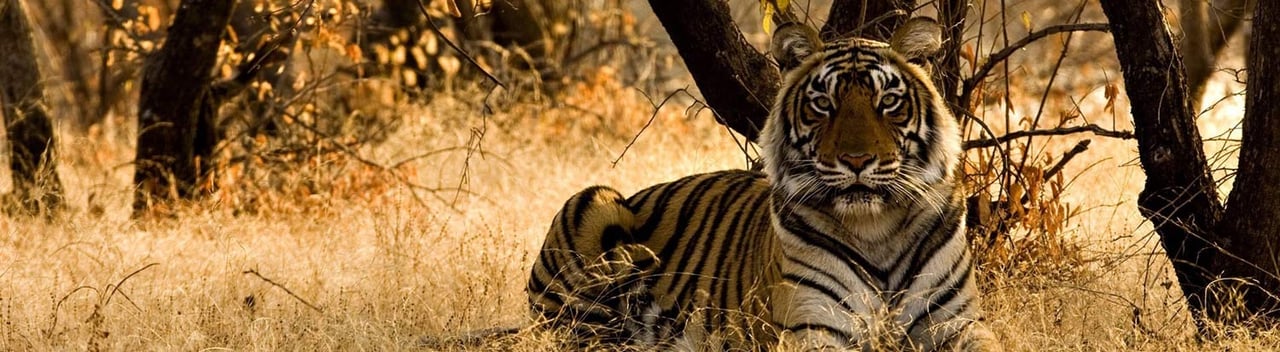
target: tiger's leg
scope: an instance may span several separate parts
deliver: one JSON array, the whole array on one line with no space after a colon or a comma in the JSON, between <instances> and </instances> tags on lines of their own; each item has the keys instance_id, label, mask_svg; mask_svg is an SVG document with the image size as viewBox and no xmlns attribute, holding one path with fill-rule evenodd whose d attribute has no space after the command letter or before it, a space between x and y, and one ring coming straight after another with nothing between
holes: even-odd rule
<instances>
[{"instance_id":1,"label":"tiger's leg","mask_svg":"<svg viewBox=\"0 0 1280 352\"><path fill-rule=\"evenodd\" d=\"M953 350L975 352L998 352L1003 351L1003 347L993 332L988 329L982 321L975 321L970 324L954 342Z\"/></svg>"},{"instance_id":2,"label":"tiger's leg","mask_svg":"<svg viewBox=\"0 0 1280 352\"><path fill-rule=\"evenodd\" d=\"M527 290L534 312L556 325L572 327L580 333L606 339L628 339L628 320L631 314L649 301L641 272L653 262L652 252L632 241L631 231L635 222L635 215L625 204L625 198L612 188L597 186L583 190L569 199L554 220L532 270Z\"/></svg>"},{"instance_id":3,"label":"tiger's leg","mask_svg":"<svg viewBox=\"0 0 1280 352\"><path fill-rule=\"evenodd\" d=\"M920 350L927 351L984 352L996 352L1004 350L994 333L989 330L982 321L967 317L953 317L949 320L935 323L931 322L925 327L921 327L909 332L915 347ZM943 341L939 345L938 341Z\"/></svg>"}]
</instances>

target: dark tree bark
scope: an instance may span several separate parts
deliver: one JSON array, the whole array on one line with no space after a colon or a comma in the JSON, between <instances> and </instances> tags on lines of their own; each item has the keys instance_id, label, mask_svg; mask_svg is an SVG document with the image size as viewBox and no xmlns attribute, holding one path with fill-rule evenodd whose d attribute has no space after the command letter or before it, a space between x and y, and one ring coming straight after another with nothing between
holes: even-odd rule
<instances>
[{"instance_id":1,"label":"dark tree bark","mask_svg":"<svg viewBox=\"0 0 1280 352\"><path fill-rule=\"evenodd\" d=\"M1182 290L1194 315L1205 312L1206 304L1203 294L1216 273L1205 271L1202 265L1211 261L1215 254L1210 244L1212 227L1221 218L1222 208L1217 198L1216 187L1207 165L1183 74L1183 64L1169 33L1159 4L1152 0L1102 0L1101 4L1110 24L1134 119L1141 164L1146 172L1147 180L1137 203L1144 216L1151 220L1173 265Z\"/></svg>"},{"instance_id":2,"label":"dark tree bark","mask_svg":"<svg viewBox=\"0 0 1280 352\"><path fill-rule=\"evenodd\" d=\"M199 163L208 161L214 139L212 119L218 108L210 88L213 78L211 71L216 63L216 55L234 6L234 0L184 0L177 11L163 46L149 60L145 68L141 85L138 124L139 131L134 182L138 186L133 207L136 215L150 207L154 202L193 197L196 193L202 171Z\"/></svg>"},{"instance_id":3,"label":"dark tree bark","mask_svg":"<svg viewBox=\"0 0 1280 352\"><path fill-rule=\"evenodd\" d=\"M718 121L753 141L757 138L779 87L781 78L777 69L764 55L754 49L743 36L729 16L729 8L723 0L649 0L651 7L668 33L711 109L715 112Z\"/></svg>"},{"instance_id":4,"label":"dark tree bark","mask_svg":"<svg viewBox=\"0 0 1280 352\"><path fill-rule=\"evenodd\" d=\"M51 122L43 105L45 97L32 34L32 28L26 17L22 4L19 0L4 0L0 5L0 39L0 49L3 65L0 69L0 88L4 94L0 96L6 126L15 199L18 203L19 209L30 214L51 214L62 205L63 193L62 186L58 176L53 152L55 144Z\"/></svg>"},{"instance_id":5,"label":"dark tree bark","mask_svg":"<svg viewBox=\"0 0 1280 352\"><path fill-rule=\"evenodd\" d=\"M890 38L894 30L907 20L915 4L915 0L836 0L832 5L827 21L820 30L820 35L823 40L829 40L853 36L886 41Z\"/></svg>"},{"instance_id":6,"label":"dark tree bark","mask_svg":"<svg viewBox=\"0 0 1280 352\"><path fill-rule=\"evenodd\" d=\"M1248 318L1254 314L1262 314L1270 318L1280 318L1280 302L1274 294L1280 293L1280 227L1280 160L1280 47L1274 44L1280 40L1280 23L1273 20L1255 20L1252 24L1249 54L1247 60L1248 75L1246 91L1246 110L1239 156L1239 165L1233 189L1228 198L1225 216L1219 227L1219 244L1228 255L1218 255L1209 268L1222 276L1245 278L1248 284L1233 288L1237 295L1233 297L1220 297L1221 310L1210 310L1210 316L1223 321L1233 322ZM1254 19L1280 19L1280 1L1259 1L1254 12Z\"/></svg>"}]
</instances>

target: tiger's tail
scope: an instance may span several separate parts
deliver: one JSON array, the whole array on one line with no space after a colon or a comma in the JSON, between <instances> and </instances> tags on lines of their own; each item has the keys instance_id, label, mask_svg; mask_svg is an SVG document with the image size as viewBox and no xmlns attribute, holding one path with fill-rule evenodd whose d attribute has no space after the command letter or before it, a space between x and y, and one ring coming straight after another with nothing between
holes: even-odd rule
<instances>
[{"instance_id":1,"label":"tiger's tail","mask_svg":"<svg viewBox=\"0 0 1280 352\"><path fill-rule=\"evenodd\" d=\"M627 206L626 199L617 191L602 185L585 189L571 197L554 220L532 270L528 288L529 298L535 312L555 325L566 325L587 334L607 338L611 336L625 338L627 325L637 311L647 304L648 298L643 272L657 261L652 252L634 240L632 230L636 221L634 212Z\"/></svg>"}]
</instances>

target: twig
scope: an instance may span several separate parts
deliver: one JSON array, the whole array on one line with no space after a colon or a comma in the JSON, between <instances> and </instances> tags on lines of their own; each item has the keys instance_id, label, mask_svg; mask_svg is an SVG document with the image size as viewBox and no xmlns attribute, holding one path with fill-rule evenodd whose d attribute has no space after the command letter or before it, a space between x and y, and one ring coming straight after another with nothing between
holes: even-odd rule
<instances>
[{"instance_id":1,"label":"twig","mask_svg":"<svg viewBox=\"0 0 1280 352\"><path fill-rule=\"evenodd\" d=\"M643 132L652 124L660 110L665 104L679 93L683 93L686 95L690 95L687 90L688 86L674 91L669 94L658 104L653 104L653 100L645 92L641 91L640 92L654 108L653 112L645 125L641 128L624 148L624 149L611 164L611 168L616 166L626 153L636 142Z\"/></svg>"},{"instance_id":2,"label":"twig","mask_svg":"<svg viewBox=\"0 0 1280 352\"><path fill-rule=\"evenodd\" d=\"M1020 138L1035 136L1066 135L1085 132L1090 132L1098 136L1122 139L1131 139L1135 138L1133 132L1129 131L1115 131L1106 129L1095 124L1090 124L1082 126L1066 127L1049 129L1033 130L1022 130L1009 133L998 137L965 141L963 145L965 150L969 149L991 147L996 146L1001 143Z\"/></svg>"},{"instance_id":3,"label":"twig","mask_svg":"<svg viewBox=\"0 0 1280 352\"><path fill-rule=\"evenodd\" d=\"M299 301L308 307L318 312L323 313L323 310L297 295L288 288L264 276L254 269L250 269L243 272L243 274L251 274L256 276L265 282L283 290L285 292Z\"/></svg>"},{"instance_id":4,"label":"twig","mask_svg":"<svg viewBox=\"0 0 1280 352\"><path fill-rule=\"evenodd\" d=\"M1086 139L1080 141L1070 150L1063 154L1062 158L1045 172L1043 179L1050 179L1063 169L1063 167L1077 155L1087 150L1091 140Z\"/></svg>"},{"instance_id":5,"label":"twig","mask_svg":"<svg viewBox=\"0 0 1280 352\"><path fill-rule=\"evenodd\" d=\"M213 84L211 89L217 102L225 101L229 97L237 95L246 88L249 83L257 76L264 67L270 65L287 60L290 54L288 50L281 52L281 47L290 47L297 37L298 30L302 25L304 20L312 11L316 1L310 0L290 28L264 44L254 52L253 59L243 62L238 68L239 73L228 79Z\"/></svg>"},{"instance_id":6,"label":"twig","mask_svg":"<svg viewBox=\"0 0 1280 352\"><path fill-rule=\"evenodd\" d=\"M115 285L111 287L101 306L105 306L111 299L116 292L118 292L125 282L134 276L152 267L159 265L159 263L150 263L138 269L127 275L116 283Z\"/></svg>"},{"instance_id":7,"label":"twig","mask_svg":"<svg viewBox=\"0 0 1280 352\"><path fill-rule=\"evenodd\" d=\"M127 18L105 0L96 0L92 2L99 7L103 12L110 27L108 30L121 30L133 40L133 45L140 50L140 43L146 39L140 37L133 31L124 30L124 24L132 19Z\"/></svg>"},{"instance_id":8,"label":"twig","mask_svg":"<svg viewBox=\"0 0 1280 352\"><path fill-rule=\"evenodd\" d=\"M101 292L95 287L84 285L75 288L61 298L56 304L51 314L52 318L51 326L46 333L46 338L52 338L57 326L58 318L58 312L62 304L74 294L82 290L91 290L97 292L100 296Z\"/></svg>"},{"instance_id":9,"label":"twig","mask_svg":"<svg viewBox=\"0 0 1280 352\"><path fill-rule=\"evenodd\" d=\"M1081 24L1067 24L1052 26L1030 33L1022 39L1009 45L997 52L988 56L987 61L970 77L964 80L960 101L964 104L968 103L976 86L983 81L994 67L1009 58L1012 54L1035 41L1050 35L1063 32L1088 31L1098 31L1105 32L1109 31L1109 25L1105 23L1085 23Z\"/></svg>"},{"instance_id":10,"label":"twig","mask_svg":"<svg viewBox=\"0 0 1280 352\"><path fill-rule=\"evenodd\" d=\"M422 0L416 0L418 7L430 29L450 47L461 55L473 66L496 84L506 89L508 87L497 78L482 67L471 55L456 44L449 38L443 34L439 27L435 24L427 10Z\"/></svg>"},{"instance_id":11,"label":"twig","mask_svg":"<svg viewBox=\"0 0 1280 352\"><path fill-rule=\"evenodd\" d=\"M461 188L446 188L440 187L436 188L423 186L411 181L404 175L396 169L390 168L379 163L362 156L350 146L335 141L330 143L336 147L334 149L350 157L354 160L365 165L376 168L391 175L398 181L412 189L425 191L430 193L442 202L449 202L438 193L446 191L453 191L456 193L465 193L469 195L476 195L475 193ZM336 138L327 135L311 124L303 123L301 119L296 119L297 125L319 136L332 140ZM416 192L412 191L410 193L418 204L424 207L428 207L426 203ZM450 208L456 211L461 211L453 204L449 204ZM472 148L468 147L468 155L472 154ZM480 151L482 156L489 155L482 151ZM491 202L488 198L481 197L481 199Z\"/></svg>"},{"instance_id":12,"label":"twig","mask_svg":"<svg viewBox=\"0 0 1280 352\"><path fill-rule=\"evenodd\" d=\"M1040 99L1036 114L1029 126L1032 128L1039 125L1048 101L1048 98L1057 79L1063 63L1067 57L1074 32L1068 32L1062 44L1062 48L1043 91ZM1078 22L1088 0L1081 0L1074 13L1073 17L1073 21ZM1017 168L1021 169L1025 168L1028 158L1024 157ZM1025 151L1029 153L1033 138L1028 137L1026 143L1029 148ZM1006 90L1008 87L1008 73L1006 73ZM1003 65L1007 69L1009 65Z\"/></svg>"},{"instance_id":13,"label":"twig","mask_svg":"<svg viewBox=\"0 0 1280 352\"><path fill-rule=\"evenodd\" d=\"M861 36L862 31L889 19L889 18L899 16L907 16L908 12L898 9L897 9L883 13L869 21L861 22L864 23L853 31L854 36ZM863 6L861 10L860 19L861 20L865 19L866 13L866 6Z\"/></svg>"}]
</instances>

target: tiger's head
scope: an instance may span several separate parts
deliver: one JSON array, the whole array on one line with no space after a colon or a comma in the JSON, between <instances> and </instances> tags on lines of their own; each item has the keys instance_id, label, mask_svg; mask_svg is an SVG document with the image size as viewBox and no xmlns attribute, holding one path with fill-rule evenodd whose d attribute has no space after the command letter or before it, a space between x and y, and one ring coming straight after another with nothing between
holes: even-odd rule
<instances>
[{"instance_id":1,"label":"tiger's head","mask_svg":"<svg viewBox=\"0 0 1280 352\"><path fill-rule=\"evenodd\" d=\"M929 202L936 207L950 192L961 147L957 124L935 88L927 71L927 57L937 52L941 45L941 28L933 20L918 18L907 22L894 34L890 44L858 38L822 43L811 28L798 24L784 25L775 31L771 48L785 78L762 134L761 143L765 168L778 195L787 202L798 202L848 215L874 215L890 207L905 207L916 202Z\"/></svg>"}]
</instances>

